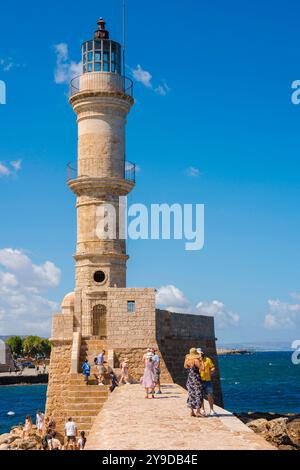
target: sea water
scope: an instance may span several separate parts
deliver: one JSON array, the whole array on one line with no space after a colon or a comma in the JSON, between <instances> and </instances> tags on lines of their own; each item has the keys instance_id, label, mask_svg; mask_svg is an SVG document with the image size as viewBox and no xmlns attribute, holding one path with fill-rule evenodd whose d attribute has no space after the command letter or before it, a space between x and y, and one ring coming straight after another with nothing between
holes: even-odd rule
<instances>
[{"instance_id":1,"label":"sea water","mask_svg":"<svg viewBox=\"0 0 300 470\"><path fill-rule=\"evenodd\" d=\"M225 356L219 356L219 362L221 374L221 382L225 408L233 412L245 412L254 411L283 413L300 413L300 365L294 365L291 360L292 352L260 352L249 355ZM9 431L12 426L23 423L27 414L31 415L34 420L37 409L44 411L46 398L46 385L0 387L0 434ZM15 412L14 416L8 416L7 412Z\"/></svg>"}]
</instances>

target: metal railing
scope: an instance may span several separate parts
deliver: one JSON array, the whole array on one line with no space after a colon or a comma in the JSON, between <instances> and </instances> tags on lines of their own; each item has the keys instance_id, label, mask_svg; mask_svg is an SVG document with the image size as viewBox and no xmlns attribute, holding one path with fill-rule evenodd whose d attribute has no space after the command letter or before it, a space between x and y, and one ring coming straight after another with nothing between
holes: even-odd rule
<instances>
[{"instance_id":1,"label":"metal railing","mask_svg":"<svg viewBox=\"0 0 300 470\"><path fill-rule=\"evenodd\" d=\"M117 93L115 92L123 93L128 96L133 97L133 82L130 78L119 75L115 73L106 73L92 72L83 74L72 79L70 85L70 95L71 97L81 92L89 92L93 91L96 92Z\"/></svg>"},{"instance_id":2,"label":"metal railing","mask_svg":"<svg viewBox=\"0 0 300 470\"><path fill-rule=\"evenodd\" d=\"M133 162L125 161L124 179L130 182L135 183L136 181L136 166ZM78 175L78 173L77 162L69 162L67 165L67 180L73 180L77 179Z\"/></svg>"}]
</instances>

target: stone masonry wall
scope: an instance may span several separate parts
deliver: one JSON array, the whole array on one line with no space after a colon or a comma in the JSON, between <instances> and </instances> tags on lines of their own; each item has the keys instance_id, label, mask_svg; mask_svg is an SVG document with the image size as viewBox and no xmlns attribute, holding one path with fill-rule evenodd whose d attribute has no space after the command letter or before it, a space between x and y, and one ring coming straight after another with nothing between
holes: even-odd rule
<instances>
[{"instance_id":1,"label":"stone masonry wall","mask_svg":"<svg viewBox=\"0 0 300 470\"><path fill-rule=\"evenodd\" d=\"M181 314L171 313L166 311L156 310L156 334L158 347L165 362L166 367L175 383L185 387L187 378L187 371L183 368L185 356L192 347L197 348L201 347L205 352L213 361L216 367L216 373L212 378L214 389L214 393L216 404L223 406L222 394L215 336L214 323L214 319L211 317Z\"/></svg>"},{"instance_id":2,"label":"stone masonry wall","mask_svg":"<svg viewBox=\"0 0 300 470\"><path fill-rule=\"evenodd\" d=\"M49 379L47 391L46 412L46 416L53 416L57 424L57 429L59 433L63 433L63 428L67 417L64 412L70 383L71 352L72 346L72 341L52 341L52 347L49 372Z\"/></svg>"}]
</instances>

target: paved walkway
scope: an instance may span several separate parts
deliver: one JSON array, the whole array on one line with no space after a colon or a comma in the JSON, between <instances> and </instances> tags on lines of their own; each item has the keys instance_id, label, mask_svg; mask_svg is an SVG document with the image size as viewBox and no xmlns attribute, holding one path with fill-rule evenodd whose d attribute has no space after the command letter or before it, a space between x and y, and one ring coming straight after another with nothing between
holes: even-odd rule
<instances>
[{"instance_id":1,"label":"paved walkway","mask_svg":"<svg viewBox=\"0 0 300 470\"><path fill-rule=\"evenodd\" d=\"M276 450L262 438L254 433L235 417L221 408L215 407L220 416L216 418L193 418L189 416L189 411L186 406L187 393L184 389L176 385L163 385L163 395L153 400L144 398L144 392L139 385L121 386L111 395L96 419L88 439L87 450Z\"/></svg>"}]
</instances>

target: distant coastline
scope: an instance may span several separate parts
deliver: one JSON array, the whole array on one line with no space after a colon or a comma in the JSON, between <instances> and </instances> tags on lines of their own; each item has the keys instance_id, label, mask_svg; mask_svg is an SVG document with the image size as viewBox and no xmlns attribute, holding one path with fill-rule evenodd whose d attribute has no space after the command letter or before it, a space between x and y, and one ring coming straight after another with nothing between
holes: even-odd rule
<instances>
[{"instance_id":1,"label":"distant coastline","mask_svg":"<svg viewBox=\"0 0 300 470\"><path fill-rule=\"evenodd\" d=\"M217 350L217 354L221 356L230 355L249 355L254 353L254 351L251 351L243 349L225 349L221 348Z\"/></svg>"}]
</instances>

